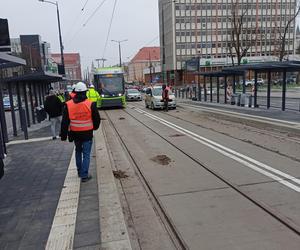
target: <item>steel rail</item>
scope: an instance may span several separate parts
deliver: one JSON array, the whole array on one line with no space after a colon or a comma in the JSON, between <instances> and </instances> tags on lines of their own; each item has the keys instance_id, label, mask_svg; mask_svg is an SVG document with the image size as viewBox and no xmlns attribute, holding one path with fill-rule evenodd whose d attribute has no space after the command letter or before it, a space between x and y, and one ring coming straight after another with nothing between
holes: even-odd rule
<instances>
[{"instance_id":1,"label":"steel rail","mask_svg":"<svg viewBox=\"0 0 300 250\"><path fill-rule=\"evenodd\" d=\"M264 211L283 225L289 229L297 235L300 236L300 226L295 223L288 218L272 208L261 201L257 200L249 195L245 192L238 186L215 171L210 168L205 164L199 160L193 157L164 137L157 132L146 124L138 119L127 111L123 110L126 113L135 120L137 121L165 141L182 153L210 173L226 184L242 196L258 207Z\"/></svg>"},{"instance_id":2,"label":"steel rail","mask_svg":"<svg viewBox=\"0 0 300 250\"><path fill-rule=\"evenodd\" d=\"M135 159L130 150L127 146L125 142L117 129L113 123L106 110L104 112L106 115L108 121L119 139L134 165L137 174L146 188L147 193L154 199L150 199L151 202L155 201L155 203L156 207L153 207L157 210L157 206L159 209L158 214L175 247L178 249L182 249L185 250L189 249L183 238L179 232L178 231L174 223L170 217L167 213L161 202L153 190L152 186L151 185L146 178L143 172L138 165L138 164Z\"/></svg>"}]
</instances>

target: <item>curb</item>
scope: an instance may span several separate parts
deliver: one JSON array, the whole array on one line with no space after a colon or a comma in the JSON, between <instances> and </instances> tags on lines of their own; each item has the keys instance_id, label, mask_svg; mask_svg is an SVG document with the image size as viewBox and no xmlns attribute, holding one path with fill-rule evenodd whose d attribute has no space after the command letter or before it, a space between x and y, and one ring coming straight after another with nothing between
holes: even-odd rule
<instances>
[{"instance_id":1,"label":"curb","mask_svg":"<svg viewBox=\"0 0 300 250\"><path fill-rule=\"evenodd\" d=\"M234 110L230 110L218 109L218 106L213 106L212 104L212 107L202 106L201 105L185 101L177 104L181 104L185 105L190 106L190 108L202 109L208 112L214 113L218 113L222 115L227 116L235 117L241 119L257 122L263 124L268 124L277 127L285 128L286 129L299 133L300 128L300 124L299 122L295 122L283 120L267 117L256 115L248 114L240 112L238 112Z\"/></svg>"},{"instance_id":2,"label":"curb","mask_svg":"<svg viewBox=\"0 0 300 250\"><path fill-rule=\"evenodd\" d=\"M132 249L126 224L117 187L113 174L112 170L112 165L106 144L106 138L103 132L101 124L99 129L95 133L95 144L96 158L97 178L98 185L99 205L100 230L101 234L101 249L122 250L131 250Z\"/></svg>"}]
</instances>

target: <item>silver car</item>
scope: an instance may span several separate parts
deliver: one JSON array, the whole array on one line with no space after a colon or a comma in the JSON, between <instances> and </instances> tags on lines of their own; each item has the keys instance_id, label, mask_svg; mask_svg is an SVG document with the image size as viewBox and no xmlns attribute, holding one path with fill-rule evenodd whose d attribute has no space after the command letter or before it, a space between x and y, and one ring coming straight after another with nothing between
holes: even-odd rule
<instances>
[{"instance_id":1,"label":"silver car","mask_svg":"<svg viewBox=\"0 0 300 250\"><path fill-rule=\"evenodd\" d=\"M148 88L145 95L145 104L146 108L157 109L163 109L164 107L164 103L162 99L162 87L160 86L155 86L152 88ZM175 109L176 107L176 101L175 96L170 90L169 93L169 98L168 107L171 108Z\"/></svg>"},{"instance_id":2,"label":"silver car","mask_svg":"<svg viewBox=\"0 0 300 250\"><path fill-rule=\"evenodd\" d=\"M127 89L126 92L126 100L129 101L142 101L142 97L140 92L136 89Z\"/></svg>"}]
</instances>

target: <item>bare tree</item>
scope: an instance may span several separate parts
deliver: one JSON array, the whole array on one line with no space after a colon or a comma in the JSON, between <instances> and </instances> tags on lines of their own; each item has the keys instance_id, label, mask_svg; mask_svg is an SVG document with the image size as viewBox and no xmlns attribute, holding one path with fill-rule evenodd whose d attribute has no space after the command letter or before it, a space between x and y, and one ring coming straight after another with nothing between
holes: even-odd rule
<instances>
[{"instance_id":1,"label":"bare tree","mask_svg":"<svg viewBox=\"0 0 300 250\"><path fill-rule=\"evenodd\" d=\"M250 26L250 29L246 27L248 20L247 21L248 15L248 7L242 9L240 5L239 0L232 3L231 16L229 19L231 22L231 27L228 44L227 46L229 51L233 66L236 64L234 59L236 56L236 62L239 66L241 64L242 60L247 54L248 51L253 44L254 39L252 34L257 34L255 29L253 33Z\"/></svg>"},{"instance_id":2,"label":"bare tree","mask_svg":"<svg viewBox=\"0 0 300 250\"><path fill-rule=\"evenodd\" d=\"M277 28L279 36L277 40L277 47L276 45L277 52L276 54L278 55L279 61L283 61L286 55L288 54L286 50L286 44L287 36L290 31L290 27L293 22L295 22L296 17L299 15L300 11L300 1L298 0L296 1L295 2L295 12L291 15L289 17L283 27L281 24L278 28L277 26Z\"/></svg>"}]
</instances>

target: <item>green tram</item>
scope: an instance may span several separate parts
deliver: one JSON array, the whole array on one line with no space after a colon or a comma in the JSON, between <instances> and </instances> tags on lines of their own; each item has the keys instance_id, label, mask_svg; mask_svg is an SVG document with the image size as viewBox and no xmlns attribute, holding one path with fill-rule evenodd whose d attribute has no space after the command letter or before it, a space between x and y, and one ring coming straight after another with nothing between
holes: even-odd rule
<instances>
[{"instance_id":1,"label":"green tram","mask_svg":"<svg viewBox=\"0 0 300 250\"><path fill-rule=\"evenodd\" d=\"M106 67L104 68L99 68L95 70L94 77L94 84L100 95L100 99L98 105L99 108L122 107L126 106L125 92L125 88L124 73L121 67Z\"/></svg>"}]
</instances>

